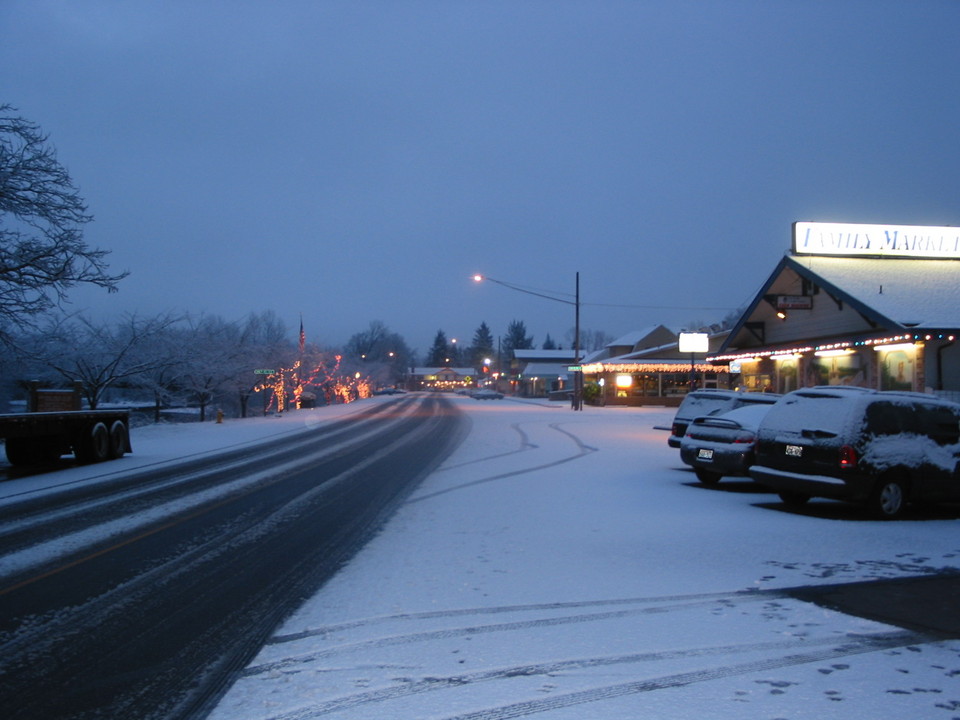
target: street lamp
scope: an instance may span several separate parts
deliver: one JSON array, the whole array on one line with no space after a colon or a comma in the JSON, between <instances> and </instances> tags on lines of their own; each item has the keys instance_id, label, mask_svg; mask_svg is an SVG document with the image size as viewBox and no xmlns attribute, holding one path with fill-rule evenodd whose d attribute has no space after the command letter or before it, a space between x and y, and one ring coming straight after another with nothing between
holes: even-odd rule
<instances>
[{"instance_id":1,"label":"street lamp","mask_svg":"<svg viewBox=\"0 0 960 720\"><path fill-rule=\"evenodd\" d=\"M553 301L575 306L575 333L574 342L575 348L574 365L578 368L574 371L573 410L582 410L582 372L579 367L580 363L580 289L579 271L575 273L575 299L572 301L550 295L537 292L480 274L475 274L472 279L476 282L488 281L501 285L510 289Z\"/></svg>"}]
</instances>

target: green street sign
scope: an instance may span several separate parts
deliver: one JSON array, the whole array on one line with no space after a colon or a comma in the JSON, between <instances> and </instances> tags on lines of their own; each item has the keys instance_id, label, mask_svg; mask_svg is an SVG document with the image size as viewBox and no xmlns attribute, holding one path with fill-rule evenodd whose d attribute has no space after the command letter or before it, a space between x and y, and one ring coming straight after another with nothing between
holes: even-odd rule
<instances>
[{"instance_id":1,"label":"green street sign","mask_svg":"<svg viewBox=\"0 0 960 720\"><path fill-rule=\"evenodd\" d=\"M583 369L581 365L572 365L567 368L568 372L579 372Z\"/></svg>"},{"instance_id":2,"label":"green street sign","mask_svg":"<svg viewBox=\"0 0 960 720\"><path fill-rule=\"evenodd\" d=\"M276 374L276 371L272 369L255 369L253 374L268 375Z\"/></svg>"}]
</instances>

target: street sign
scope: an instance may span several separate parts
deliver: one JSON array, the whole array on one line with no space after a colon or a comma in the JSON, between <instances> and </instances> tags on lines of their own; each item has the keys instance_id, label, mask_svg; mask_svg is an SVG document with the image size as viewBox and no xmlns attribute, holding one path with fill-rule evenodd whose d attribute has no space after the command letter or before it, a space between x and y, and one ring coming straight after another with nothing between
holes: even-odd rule
<instances>
[{"instance_id":1,"label":"street sign","mask_svg":"<svg viewBox=\"0 0 960 720\"><path fill-rule=\"evenodd\" d=\"M253 374L268 375L276 374L276 371L272 369L255 369Z\"/></svg>"},{"instance_id":2,"label":"street sign","mask_svg":"<svg viewBox=\"0 0 960 720\"><path fill-rule=\"evenodd\" d=\"M582 370L582 365L572 365L567 367L568 372L581 372Z\"/></svg>"}]
</instances>

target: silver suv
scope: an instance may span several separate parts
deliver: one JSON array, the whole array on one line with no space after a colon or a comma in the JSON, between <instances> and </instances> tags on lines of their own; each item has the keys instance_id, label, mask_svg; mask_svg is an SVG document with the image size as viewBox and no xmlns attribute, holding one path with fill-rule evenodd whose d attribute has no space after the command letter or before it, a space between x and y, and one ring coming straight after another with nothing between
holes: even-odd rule
<instances>
[{"instance_id":1,"label":"silver suv","mask_svg":"<svg viewBox=\"0 0 960 720\"><path fill-rule=\"evenodd\" d=\"M686 433L689 424L694 418L717 415L750 404L773 404L782 396L778 394L743 392L734 390L704 389L689 392L678 408L674 418L668 443L671 448L680 448L682 439Z\"/></svg>"},{"instance_id":2,"label":"silver suv","mask_svg":"<svg viewBox=\"0 0 960 720\"><path fill-rule=\"evenodd\" d=\"M885 519L900 516L909 502L960 501L960 477L957 470L960 457L960 405L923 394L831 386L798 390L782 397L759 423L755 463L748 472L756 481L774 489L787 504L802 504L812 497L823 497L865 504L876 517Z\"/></svg>"}]
</instances>

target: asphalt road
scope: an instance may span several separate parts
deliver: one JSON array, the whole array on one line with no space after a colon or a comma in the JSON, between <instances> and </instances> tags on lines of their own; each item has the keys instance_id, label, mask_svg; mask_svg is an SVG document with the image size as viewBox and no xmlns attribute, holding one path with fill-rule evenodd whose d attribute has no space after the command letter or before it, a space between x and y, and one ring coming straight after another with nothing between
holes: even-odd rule
<instances>
[{"instance_id":1,"label":"asphalt road","mask_svg":"<svg viewBox=\"0 0 960 720\"><path fill-rule=\"evenodd\" d=\"M107 521L117 522L163 505L185 507L153 522L19 576L0 579L0 717L7 719L202 718L278 623L346 562L426 474L438 465L463 437L465 423L450 402L434 397L407 398L267 448L248 449L241 455L161 474L150 473L74 490L41 503L5 509L0 516L0 554L28 550L33 545ZM237 478L246 475L256 480L238 485Z\"/></svg>"}]
</instances>

